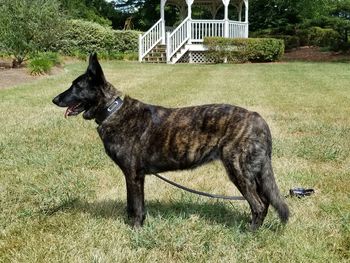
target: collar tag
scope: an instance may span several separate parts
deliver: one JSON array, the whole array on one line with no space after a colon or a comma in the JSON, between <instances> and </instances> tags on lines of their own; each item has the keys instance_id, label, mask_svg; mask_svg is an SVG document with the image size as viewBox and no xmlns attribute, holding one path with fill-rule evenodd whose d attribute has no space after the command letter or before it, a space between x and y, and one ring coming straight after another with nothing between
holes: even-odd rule
<instances>
[{"instance_id":1,"label":"collar tag","mask_svg":"<svg viewBox=\"0 0 350 263\"><path fill-rule=\"evenodd\" d=\"M110 114L117 110L122 106L123 102L120 97L117 97L113 103L107 108L108 113Z\"/></svg>"}]
</instances>

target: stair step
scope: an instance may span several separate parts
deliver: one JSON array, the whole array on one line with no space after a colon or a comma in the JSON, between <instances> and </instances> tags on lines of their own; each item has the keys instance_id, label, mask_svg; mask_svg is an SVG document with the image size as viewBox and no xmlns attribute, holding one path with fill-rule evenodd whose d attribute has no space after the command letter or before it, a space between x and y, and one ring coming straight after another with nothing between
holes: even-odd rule
<instances>
[{"instance_id":1,"label":"stair step","mask_svg":"<svg viewBox=\"0 0 350 263\"><path fill-rule=\"evenodd\" d=\"M167 59L166 58L166 45L160 45L160 44L156 46L144 57L142 62L149 63L166 63Z\"/></svg>"},{"instance_id":2,"label":"stair step","mask_svg":"<svg viewBox=\"0 0 350 263\"><path fill-rule=\"evenodd\" d=\"M164 57L165 58L159 57L146 57L145 56L144 61L147 62L153 63L151 62L158 63L156 62L160 63L164 63L166 62L166 58Z\"/></svg>"},{"instance_id":3,"label":"stair step","mask_svg":"<svg viewBox=\"0 0 350 263\"><path fill-rule=\"evenodd\" d=\"M159 57L166 57L166 53L156 52L151 52L146 56Z\"/></svg>"},{"instance_id":4,"label":"stair step","mask_svg":"<svg viewBox=\"0 0 350 263\"><path fill-rule=\"evenodd\" d=\"M153 50L153 51L158 52L166 52L166 48L159 48L155 47Z\"/></svg>"}]
</instances>

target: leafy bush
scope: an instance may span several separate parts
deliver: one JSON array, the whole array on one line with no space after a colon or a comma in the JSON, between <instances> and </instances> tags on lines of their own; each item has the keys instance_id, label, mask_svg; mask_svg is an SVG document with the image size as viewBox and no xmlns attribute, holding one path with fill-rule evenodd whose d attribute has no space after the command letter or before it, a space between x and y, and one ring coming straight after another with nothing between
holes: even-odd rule
<instances>
[{"instance_id":1,"label":"leafy bush","mask_svg":"<svg viewBox=\"0 0 350 263\"><path fill-rule=\"evenodd\" d=\"M286 34L283 34L276 29L264 29L266 30L261 30L254 32L253 31L250 35L250 37L255 38L272 38L281 39L284 41L285 49L285 50L289 50L294 48L298 48L301 45L299 36Z\"/></svg>"},{"instance_id":2,"label":"leafy bush","mask_svg":"<svg viewBox=\"0 0 350 263\"><path fill-rule=\"evenodd\" d=\"M322 47L332 47L338 43L340 39L340 36L338 32L334 30L329 28L311 27L311 28L300 30L297 33L301 41L301 44L306 46L307 45L312 45Z\"/></svg>"},{"instance_id":3,"label":"leafy bush","mask_svg":"<svg viewBox=\"0 0 350 263\"><path fill-rule=\"evenodd\" d=\"M125 52L123 58L123 60L130 61L134 61L138 60L138 53L136 52Z\"/></svg>"},{"instance_id":4,"label":"leafy bush","mask_svg":"<svg viewBox=\"0 0 350 263\"><path fill-rule=\"evenodd\" d=\"M29 64L28 63L28 68L30 72L30 74L35 75L39 75L44 74L49 72L53 66L61 64L60 63L60 59L58 54L53 52L48 52L44 53L40 53L36 54L32 59L31 57Z\"/></svg>"},{"instance_id":5,"label":"leafy bush","mask_svg":"<svg viewBox=\"0 0 350 263\"><path fill-rule=\"evenodd\" d=\"M61 64L61 59L58 53L54 52L47 52L43 53L39 53L39 57L42 57L47 59L52 62L53 65L56 66Z\"/></svg>"},{"instance_id":6,"label":"leafy bush","mask_svg":"<svg viewBox=\"0 0 350 263\"><path fill-rule=\"evenodd\" d=\"M254 37L267 38L275 38L284 40L285 48L287 50L298 47L303 46L311 46L328 47L335 50L339 49L341 42L341 37L339 33L335 30L331 28L323 28L316 26L311 26L308 24L301 25L301 29L296 30L296 32L290 32L286 35L278 33L276 35L276 30L271 29L256 31L250 35Z\"/></svg>"},{"instance_id":7,"label":"leafy bush","mask_svg":"<svg viewBox=\"0 0 350 263\"><path fill-rule=\"evenodd\" d=\"M332 29L322 28L318 27L314 27L310 29L310 41L312 45L320 46L321 47L330 47L336 43L338 42L340 36L339 33Z\"/></svg>"},{"instance_id":8,"label":"leafy bush","mask_svg":"<svg viewBox=\"0 0 350 263\"><path fill-rule=\"evenodd\" d=\"M284 41L285 49L288 50L295 48L296 48L300 47L300 38L298 36L290 35L275 35L277 36L272 36L273 38L282 39Z\"/></svg>"},{"instance_id":9,"label":"leafy bush","mask_svg":"<svg viewBox=\"0 0 350 263\"><path fill-rule=\"evenodd\" d=\"M229 39L230 38L214 37L204 38L204 45L208 47L210 56L218 62L223 61L227 59L228 62L248 62L246 61L255 62L269 62L276 61L280 59L284 52L284 44L282 40L270 38Z\"/></svg>"},{"instance_id":10,"label":"leafy bush","mask_svg":"<svg viewBox=\"0 0 350 263\"><path fill-rule=\"evenodd\" d=\"M41 50L47 50L57 40L57 36L62 28L61 27L63 16L60 12L59 3L55 0L38 0L34 1L30 0L0 0L0 46L1 50L5 51L9 54L15 57L15 61L14 65L20 65L23 61L27 59L28 54Z\"/></svg>"},{"instance_id":11,"label":"leafy bush","mask_svg":"<svg viewBox=\"0 0 350 263\"><path fill-rule=\"evenodd\" d=\"M103 55L104 53L108 58L110 54L117 52L136 52L138 47L138 31L120 31L114 30L109 27L106 27L93 22L78 20L66 20L65 30L60 37L60 39L53 48L54 50L62 52L63 54L70 55L83 54L85 56L93 51Z\"/></svg>"}]
</instances>

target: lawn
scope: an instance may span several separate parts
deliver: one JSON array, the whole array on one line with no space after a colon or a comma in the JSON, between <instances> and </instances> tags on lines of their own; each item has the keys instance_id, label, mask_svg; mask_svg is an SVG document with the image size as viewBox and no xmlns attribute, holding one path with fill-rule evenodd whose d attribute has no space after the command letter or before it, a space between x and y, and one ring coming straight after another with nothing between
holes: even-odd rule
<instances>
[{"instance_id":1,"label":"lawn","mask_svg":"<svg viewBox=\"0 0 350 263\"><path fill-rule=\"evenodd\" d=\"M63 73L12 88L0 90L0 193L0 262L349 262L350 236L350 65L345 63L287 63L224 65L154 65L125 62L102 62L107 79L122 91L145 102L172 107L210 103L230 103L258 111L269 123L273 137L273 163L277 181L282 193L286 195L291 187L314 187L316 194L305 198L286 198L291 210L290 222L282 227L275 212L271 209L262 227L255 234L249 231L249 207L245 201L232 202L212 200L175 189L152 176L146 178L146 197L147 217L143 229L133 230L129 225L125 210L126 198L124 177L121 172L106 155L92 121L84 121L81 116L64 119L64 109L53 106L50 99L68 87L73 79L85 70L86 62L67 65ZM216 162L191 171L167 173L166 176L190 187L219 194L234 195L239 193L228 179L220 163Z\"/></svg>"}]
</instances>

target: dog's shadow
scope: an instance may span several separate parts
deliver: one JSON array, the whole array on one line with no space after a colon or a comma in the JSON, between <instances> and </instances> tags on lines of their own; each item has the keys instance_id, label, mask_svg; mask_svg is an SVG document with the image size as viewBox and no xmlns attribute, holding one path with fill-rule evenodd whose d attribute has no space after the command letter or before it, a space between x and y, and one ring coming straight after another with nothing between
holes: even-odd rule
<instances>
[{"instance_id":1,"label":"dog's shadow","mask_svg":"<svg viewBox=\"0 0 350 263\"><path fill-rule=\"evenodd\" d=\"M229 206L221 201L213 202L215 203L207 202L200 203L193 201L170 201L172 202L155 201L146 201L147 217L159 218L159 217L165 220L177 217L184 219L188 219L193 216L197 216L210 224L220 224L229 227L236 227L243 231L247 230L248 228L250 217L249 211L243 211L234 205ZM130 224L126 211L126 206L125 202L118 200L104 200L89 202L79 199L63 209L78 212L87 213L95 217L100 218L123 220L126 224Z\"/></svg>"}]
</instances>

